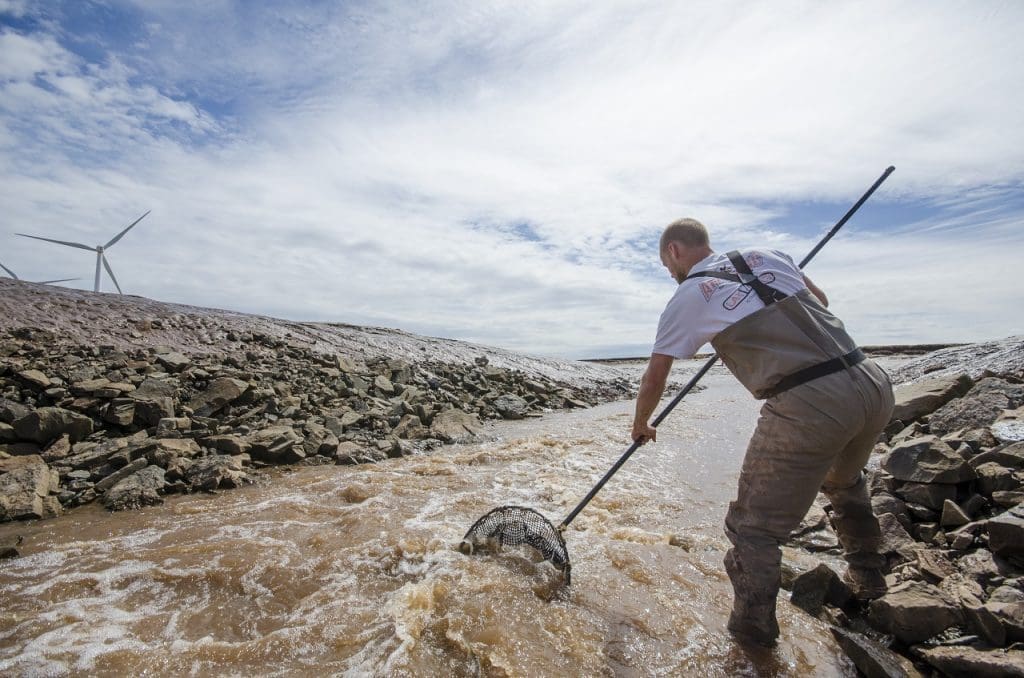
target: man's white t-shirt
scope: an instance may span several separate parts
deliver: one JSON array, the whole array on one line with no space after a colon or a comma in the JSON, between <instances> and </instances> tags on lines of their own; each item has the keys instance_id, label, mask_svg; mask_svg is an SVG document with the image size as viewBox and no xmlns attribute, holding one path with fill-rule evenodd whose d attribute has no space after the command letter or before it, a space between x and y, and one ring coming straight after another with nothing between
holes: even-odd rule
<instances>
[{"instance_id":1,"label":"man's white t-shirt","mask_svg":"<svg viewBox=\"0 0 1024 678\"><path fill-rule=\"evenodd\" d=\"M680 359L691 358L701 346L710 341L722 330L746 316L765 307L753 289L747 285L711 277L697 277L680 284L660 317L656 339L652 352ZM801 271L789 256L779 251L748 249L740 252L750 269L761 281L785 294L790 295L806 288ZM693 266L688 275L703 271L736 272L725 253L714 253Z\"/></svg>"}]
</instances>

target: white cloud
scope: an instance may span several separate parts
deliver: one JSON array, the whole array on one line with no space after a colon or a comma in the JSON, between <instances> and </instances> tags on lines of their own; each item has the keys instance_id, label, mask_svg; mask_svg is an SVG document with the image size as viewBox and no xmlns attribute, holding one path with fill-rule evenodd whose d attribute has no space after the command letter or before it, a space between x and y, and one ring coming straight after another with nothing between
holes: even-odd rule
<instances>
[{"instance_id":1,"label":"white cloud","mask_svg":"<svg viewBox=\"0 0 1024 678\"><path fill-rule=\"evenodd\" d=\"M139 2L141 36L99 62L86 62L45 33L0 32L0 114L0 196L17 231L101 243L148 208L154 213L109 253L124 289L162 299L304 318L378 323L539 352L586 355L619 345L643 350L671 287L649 246L665 223L685 213L705 219L723 247L768 242L801 256L813 239L764 226L796 201L852 202L890 162L898 171L845 233L814 263L814 272L868 343L986 338L1015 331L998 306L1024 300L991 278L976 276L968 288L944 271L958 255L985 259L987 270L1008 270L1020 248L1021 203L988 219L983 212L1012 198L1024 175L1020 50L1024 13L1014 5L978 8L954 4L802 3L683 5L676 3L529 3L494 7L481 3L245 8L228 2L185 9L179 3ZM1 241L25 263L31 277L92 269L88 255L9 236ZM926 205L946 216L882 238L870 204Z\"/></svg>"}]
</instances>

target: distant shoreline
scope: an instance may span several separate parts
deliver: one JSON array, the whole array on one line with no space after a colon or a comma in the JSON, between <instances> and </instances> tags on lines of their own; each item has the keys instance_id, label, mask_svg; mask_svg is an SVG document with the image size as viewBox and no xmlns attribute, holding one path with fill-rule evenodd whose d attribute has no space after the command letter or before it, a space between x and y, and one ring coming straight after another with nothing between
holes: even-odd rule
<instances>
[{"instance_id":1,"label":"distant shoreline","mask_svg":"<svg viewBox=\"0 0 1024 678\"><path fill-rule=\"evenodd\" d=\"M967 345L967 342L960 343L920 344L863 346L861 348L870 355L876 356L899 355L914 356L921 355L942 349ZM638 356L636 357L604 358L597 358L581 359L581 362L587 362L605 364L611 364L644 361L648 360L649 356ZM697 353L693 359L704 359L712 357L713 353Z\"/></svg>"}]
</instances>

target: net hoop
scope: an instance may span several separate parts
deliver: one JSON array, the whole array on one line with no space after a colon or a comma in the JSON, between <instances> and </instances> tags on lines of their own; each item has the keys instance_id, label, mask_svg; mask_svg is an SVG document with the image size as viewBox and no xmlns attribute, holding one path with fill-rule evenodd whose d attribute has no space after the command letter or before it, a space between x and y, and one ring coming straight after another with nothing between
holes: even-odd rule
<instances>
[{"instance_id":1,"label":"net hoop","mask_svg":"<svg viewBox=\"0 0 1024 678\"><path fill-rule=\"evenodd\" d=\"M522 545L528 545L537 551L556 568L562 572L567 586L571 581L571 565L565 541L560 531L540 513L531 508L511 505L493 509L476 521L464 536L459 546L460 551L468 554L498 546L512 547Z\"/></svg>"}]
</instances>

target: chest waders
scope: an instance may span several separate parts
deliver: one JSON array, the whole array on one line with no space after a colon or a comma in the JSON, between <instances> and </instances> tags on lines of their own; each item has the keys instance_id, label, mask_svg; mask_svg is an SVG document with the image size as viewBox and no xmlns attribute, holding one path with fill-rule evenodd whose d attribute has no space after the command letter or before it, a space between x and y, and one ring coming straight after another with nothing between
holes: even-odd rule
<instances>
[{"instance_id":1,"label":"chest waders","mask_svg":"<svg viewBox=\"0 0 1024 678\"><path fill-rule=\"evenodd\" d=\"M762 283L743 262L743 271L737 266L737 275L750 276L741 282L750 285L756 293L770 295L765 307L751 316L769 311L784 317L777 319L782 328L788 323L808 330L806 338L798 340L799 349L795 350L806 364L790 356L759 368L754 379L742 378L740 382L759 397L767 397L814 378L837 371L862 360L863 356L848 337L840 322L813 299L807 290L788 297ZM633 443L561 523L557 527L536 510L521 506L501 506L490 511L473 524L458 545L459 550L468 555L482 550L529 545L562 572L566 587L571 584L571 565L563 533L565 529L636 450L643 444L642 440ZM896 168L890 166L798 265L801 270L843 226ZM754 351L758 339L740 330L737 337L723 339L732 355L723 361L732 360L736 368L755 362L747 356ZM711 368L718 359L717 355L709 359L705 364L650 424L656 428ZM787 335L796 339L800 334L794 329L786 327ZM819 317L823 325L817 330L810 330ZM752 317L748 316L724 331L720 335ZM815 344L815 350L807 348L805 339ZM786 371L788 366L798 365L797 372ZM837 353L840 348L849 345L849 350Z\"/></svg>"}]
</instances>

